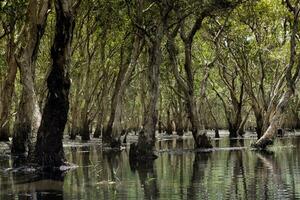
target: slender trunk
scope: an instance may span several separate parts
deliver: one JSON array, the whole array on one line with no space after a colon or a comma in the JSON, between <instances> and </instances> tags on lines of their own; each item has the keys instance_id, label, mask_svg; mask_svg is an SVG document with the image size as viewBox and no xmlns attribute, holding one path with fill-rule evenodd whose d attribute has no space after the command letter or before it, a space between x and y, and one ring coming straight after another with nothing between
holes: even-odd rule
<instances>
[{"instance_id":1,"label":"slender trunk","mask_svg":"<svg viewBox=\"0 0 300 200\"><path fill-rule=\"evenodd\" d=\"M121 101L124 94L126 90L126 86L127 86L130 80L130 78L134 70L138 60L141 50L142 52L141 41L141 37L137 35L137 36L134 37L134 41L133 43L131 56L130 60L128 64L124 63L123 59L124 53L123 49L122 47L121 54L121 59L120 68L115 86L114 94L113 95L111 105L111 111L109 121L105 132L103 136L103 143L108 144L110 145L108 146L115 147L120 146L119 135L120 137L120 123L118 123L119 119L120 119L121 109Z\"/></svg>"},{"instance_id":2,"label":"slender trunk","mask_svg":"<svg viewBox=\"0 0 300 200\"><path fill-rule=\"evenodd\" d=\"M183 103L181 99L182 98L177 99L179 100L178 105L179 111L176 115L176 131L177 135L182 136L183 136L184 132L184 119L183 115L184 115L183 105L182 105Z\"/></svg>"},{"instance_id":3,"label":"slender trunk","mask_svg":"<svg viewBox=\"0 0 300 200\"><path fill-rule=\"evenodd\" d=\"M38 3L35 1L30 1L28 5L26 26L24 28L23 37L21 43L21 48L16 51L16 61L20 71L20 78L22 86L21 98L14 126L14 131L12 147L12 153L32 153L34 144L35 144L37 131L41 120L41 115L35 90L34 81L35 62L37 57L38 49L40 41L44 33L50 2L45 0Z\"/></svg>"},{"instance_id":4,"label":"slender trunk","mask_svg":"<svg viewBox=\"0 0 300 200\"><path fill-rule=\"evenodd\" d=\"M172 129L172 123L170 115L170 108L167 112L167 127L166 132L168 135L172 135L173 130Z\"/></svg>"},{"instance_id":5,"label":"slender trunk","mask_svg":"<svg viewBox=\"0 0 300 200\"><path fill-rule=\"evenodd\" d=\"M109 88L111 88L112 83L111 83L107 85L104 85L102 90L101 93L99 100L98 107L99 107L99 111L97 120L96 129L93 136L94 138L98 138L101 136L103 136L104 130L104 123L106 115L107 110L108 109L104 106L108 104L107 100L106 99L108 92ZM108 82L109 77L105 74L104 82Z\"/></svg>"},{"instance_id":6,"label":"slender trunk","mask_svg":"<svg viewBox=\"0 0 300 200\"><path fill-rule=\"evenodd\" d=\"M73 98L74 100L75 101L71 103L72 106L70 110L71 112L71 123L70 138L71 140L75 140L77 135L79 134L79 123L80 117L77 117L81 115L79 113L79 109L80 89L80 85L81 81L78 75L75 79L75 84L73 92L75 89L75 94Z\"/></svg>"},{"instance_id":7,"label":"slender trunk","mask_svg":"<svg viewBox=\"0 0 300 200\"><path fill-rule=\"evenodd\" d=\"M104 125L103 127L104 121L105 112L104 103L105 105L104 100L106 94L107 96L109 86L104 85L100 95L98 107L99 107L99 113L97 119L96 127L95 131L93 135L94 138L99 138L103 133ZM105 67L106 57L105 49L106 45L107 36L107 32L105 29L101 37L100 48L101 48L100 53L100 67L103 68ZM108 81L108 76L106 71L104 71L104 82Z\"/></svg>"},{"instance_id":8,"label":"slender trunk","mask_svg":"<svg viewBox=\"0 0 300 200\"><path fill-rule=\"evenodd\" d=\"M6 78L4 82L4 86L2 89L0 103L1 101L0 116L0 141L8 141L9 139L10 132L9 127L9 118L10 110L12 102L12 98L14 90L14 86L17 70L17 66L15 58L13 53L14 45L12 42L8 42L7 47L7 58L8 70Z\"/></svg>"},{"instance_id":9,"label":"slender trunk","mask_svg":"<svg viewBox=\"0 0 300 200\"><path fill-rule=\"evenodd\" d=\"M80 135L82 140L85 141L90 140L89 120L89 115L88 111L89 103L89 85L90 79L89 81L90 75L90 64L89 62L86 77L84 90L84 94L83 107L81 111L81 117L80 122L79 135Z\"/></svg>"},{"instance_id":10,"label":"slender trunk","mask_svg":"<svg viewBox=\"0 0 300 200\"><path fill-rule=\"evenodd\" d=\"M174 37L168 37L167 47L175 76L178 84L182 89L186 97L187 106L187 110L192 127L192 133L195 143L195 148L208 148L212 147L208 138L205 132L201 132L200 122L197 110L196 102L194 92L194 83L191 66L192 62L191 58L192 54L191 50L192 40L185 41L185 62L184 66L187 78L187 81L183 80L179 74L177 61L176 50L175 44Z\"/></svg>"},{"instance_id":11,"label":"slender trunk","mask_svg":"<svg viewBox=\"0 0 300 200\"><path fill-rule=\"evenodd\" d=\"M258 140L262 135L263 131L263 118L262 113L258 111L254 111L254 115L256 120L256 130Z\"/></svg>"},{"instance_id":12,"label":"slender trunk","mask_svg":"<svg viewBox=\"0 0 300 200\"><path fill-rule=\"evenodd\" d=\"M65 126L67 119L69 107L69 100L68 98L70 86L70 80L68 70L70 62L71 44L74 26L75 25L73 9L73 5L71 0L55 0L56 18L56 29L54 41L51 51L52 65L50 73L47 80L48 92L49 92L47 98L43 113L41 125L38 132L38 137L35 152L35 161L40 165L48 167L57 167L65 163L65 159L62 140Z\"/></svg>"},{"instance_id":13,"label":"slender trunk","mask_svg":"<svg viewBox=\"0 0 300 200\"><path fill-rule=\"evenodd\" d=\"M103 121L103 110L100 110L99 114L97 118L96 128L93 136L94 138L98 138L102 135Z\"/></svg>"}]
</instances>

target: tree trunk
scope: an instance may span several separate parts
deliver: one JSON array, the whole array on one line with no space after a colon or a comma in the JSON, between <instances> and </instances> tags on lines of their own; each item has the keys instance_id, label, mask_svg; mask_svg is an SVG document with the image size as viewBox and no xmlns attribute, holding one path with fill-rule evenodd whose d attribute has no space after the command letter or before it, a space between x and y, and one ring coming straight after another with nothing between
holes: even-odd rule
<instances>
[{"instance_id":1,"label":"tree trunk","mask_svg":"<svg viewBox=\"0 0 300 200\"><path fill-rule=\"evenodd\" d=\"M265 149L268 145L273 144L273 140L276 136L277 135L277 131L281 126L282 120L283 122L282 117L284 113L287 106L289 100L293 94L293 90L289 88L288 88L282 96L277 105L276 108L275 112L270 122L270 124L263 136L253 144L252 143L252 147L257 148Z\"/></svg>"},{"instance_id":2,"label":"tree trunk","mask_svg":"<svg viewBox=\"0 0 300 200\"><path fill-rule=\"evenodd\" d=\"M13 52L15 48L14 47L13 41L10 41L13 38L9 38L9 42L8 41L7 48L7 58L8 70L6 78L4 82L4 86L2 89L0 103L1 101L0 112L0 141L9 141L10 130L9 129L9 118L10 110L12 102L12 98L14 90L14 86L17 70L17 65Z\"/></svg>"},{"instance_id":3,"label":"tree trunk","mask_svg":"<svg viewBox=\"0 0 300 200\"><path fill-rule=\"evenodd\" d=\"M27 17L28 17L22 34L24 38L22 38L20 46L15 55L17 64L20 70L20 78L22 86L21 98L14 126L14 130L12 148L12 153L23 154L28 152L32 153L36 138L36 134L41 120L41 116L34 85L34 79L35 63L37 56L39 44L42 36L43 36L50 4L49 0L44 0L38 3L33 0L28 3Z\"/></svg>"},{"instance_id":4,"label":"tree trunk","mask_svg":"<svg viewBox=\"0 0 300 200\"><path fill-rule=\"evenodd\" d=\"M62 140L63 138L63 134L68 115L69 105L69 100L68 98L70 86L70 81L68 69L70 64L71 44L74 26L75 24L73 6L72 0L55 0L56 18L56 28L54 42L51 51L52 65L50 73L47 80L47 86L49 91L43 113L41 125L38 132L38 137L35 152L35 161L40 165L44 167L58 167L65 163L65 159Z\"/></svg>"},{"instance_id":5,"label":"tree trunk","mask_svg":"<svg viewBox=\"0 0 300 200\"><path fill-rule=\"evenodd\" d=\"M179 74L177 60L175 42L173 37L168 37L167 47L175 76L178 84L182 89L186 97L187 106L187 110L189 115L189 119L191 123L192 127L192 133L195 143L195 148L211 148L212 146L205 132L201 132L200 122L199 119L194 92L194 83L192 71L191 67L192 63L191 58L192 54L191 50L192 40L185 40L185 62L184 66L187 78L185 82Z\"/></svg>"},{"instance_id":6,"label":"tree trunk","mask_svg":"<svg viewBox=\"0 0 300 200\"><path fill-rule=\"evenodd\" d=\"M261 112L258 112L254 111L254 113L256 121L256 130L258 140L262 135L263 131L263 117Z\"/></svg>"},{"instance_id":7,"label":"tree trunk","mask_svg":"<svg viewBox=\"0 0 300 200\"><path fill-rule=\"evenodd\" d=\"M172 123L170 115L170 108L167 112L167 123L166 134L171 135L172 135L173 129L172 131L173 126L172 128Z\"/></svg>"},{"instance_id":8,"label":"tree trunk","mask_svg":"<svg viewBox=\"0 0 300 200\"><path fill-rule=\"evenodd\" d=\"M132 49L130 57L130 60L128 64L124 63L124 52L125 54L123 47L121 50L121 60L120 67L112 99L111 106L111 111L109 121L105 132L101 141L105 144L107 144L112 147L119 147L121 144L119 140L120 132L120 123L119 123L121 111L121 104L122 98L126 90L126 86L128 85L131 76L134 70L138 60L141 50L142 52L141 42L142 38L137 34L134 38Z\"/></svg>"},{"instance_id":9,"label":"tree trunk","mask_svg":"<svg viewBox=\"0 0 300 200\"><path fill-rule=\"evenodd\" d=\"M78 75L75 79L73 86L74 90L73 90L75 94L74 95L73 97L74 101L69 105L73 106L70 108L71 115L70 113L71 118L71 122L70 138L71 140L75 140L77 135L79 134L79 125L80 115L79 110L80 104L80 93L81 87L80 89L81 81L81 80L79 76Z\"/></svg>"},{"instance_id":10,"label":"tree trunk","mask_svg":"<svg viewBox=\"0 0 300 200\"><path fill-rule=\"evenodd\" d=\"M100 111L99 116L97 118L96 128L93 135L94 138L98 138L102 135L103 121L103 112Z\"/></svg>"},{"instance_id":11,"label":"tree trunk","mask_svg":"<svg viewBox=\"0 0 300 200\"><path fill-rule=\"evenodd\" d=\"M105 103L105 99L104 99L108 92L108 89L111 88L107 85L104 85L100 95L98 107L99 107L99 113L97 119L96 128L93 136L94 138L98 138L103 135L104 123L105 109L104 107ZM105 67L106 55L105 51L107 36L106 38L107 31L104 30L104 32L102 35L101 40L100 44L101 42L100 49L101 47L100 54L100 64L101 68L103 68ZM105 72L104 70L104 82L108 82L109 77L106 70Z\"/></svg>"},{"instance_id":12,"label":"tree trunk","mask_svg":"<svg viewBox=\"0 0 300 200\"><path fill-rule=\"evenodd\" d=\"M185 119L184 114L185 112L183 108L183 102L181 98L182 97L178 97L178 113L176 113L176 119L175 117L176 125L176 131L177 135L182 136L183 136L184 132L184 117Z\"/></svg>"},{"instance_id":13,"label":"tree trunk","mask_svg":"<svg viewBox=\"0 0 300 200\"><path fill-rule=\"evenodd\" d=\"M162 57L161 44L163 36L163 29L162 24L159 24L153 37L154 38L147 38L151 41L148 42L148 64L147 68L148 72L149 94L150 97L146 111L144 113L144 117L143 128L139 134L137 146L131 145L130 154L131 159L141 160L154 159L157 157L153 152L155 143L155 135L156 127L158 116L158 109L157 107L159 95L160 69L160 66L162 62Z\"/></svg>"}]
</instances>

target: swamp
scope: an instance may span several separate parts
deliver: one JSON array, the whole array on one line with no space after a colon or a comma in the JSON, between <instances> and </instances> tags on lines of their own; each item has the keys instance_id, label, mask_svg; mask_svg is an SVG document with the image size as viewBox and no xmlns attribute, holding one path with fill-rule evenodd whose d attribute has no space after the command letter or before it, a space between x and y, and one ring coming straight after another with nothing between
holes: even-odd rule
<instances>
[{"instance_id":1,"label":"swamp","mask_svg":"<svg viewBox=\"0 0 300 200\"><path fill-rule=\"evenodd\" d=\"M300 107L300 0L0 0L0 200L46 199L83 200L106 199L289 199L300 199Z\"/></svg>"}]
</instances>

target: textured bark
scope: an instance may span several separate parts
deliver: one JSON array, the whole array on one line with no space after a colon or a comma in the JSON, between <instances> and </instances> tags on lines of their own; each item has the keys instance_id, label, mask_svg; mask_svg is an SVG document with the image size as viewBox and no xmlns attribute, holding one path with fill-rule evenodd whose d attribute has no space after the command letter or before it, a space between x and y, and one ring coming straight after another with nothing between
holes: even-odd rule
<instances>
[{"instance_id":1,"label":"textured bark","mask_svg":"<svg viewBox=\"0 0 300 200\"><path fill-rule=\"evenodd\" d=\"M35 162L44 167L59 167L65 163L65 159L62 141L64 129L67 121L69 106L69 99L68 99L70 84L69 72L68 71L70 60L72 36L75 23L74 18L73 4L72 0L55 0L56 20L56 28L54 42L51 50L52 68L47 80L48 94L43 113L41 125L38 132L38 137L35 152Z\"/></svg>"},{"instance_id":2,"label":"textured bark","mask_svg":"<svg viewBox=\"0 0 300 200\"><path fill-rule=\"evenodd\" d=\"M143 129L139 134L138 141L134 157L141 160L154 158L157 157L153 154L155 139L155 134L158 115L157 102L158 102L159 94L160 67L162 60L161 44L162 38L162 30L159 30L156 36L156 39L149 44L148 51L148 56L149 62L147 68L148 72L149 90L149 94L150 98L148 104L147 109L144 115Z\"/></svg>"},{"instance_id":3,"label":"textured bark","mask_svg":"<svg viewBox=\"0 0 300 200\"><path fill-rule=\"evenodd\" d=\"M38 128L40 124L41 116L36 94L34 84L34 77L35 65L39 44L42 36L43 36L50 4L48 0L37 2L35 0L31 0L28 5L27 14L27 19L22 33L22 37L20 47L16 51L16 55L15 55L17 64L20 70L20 78L22 87L21 98L14 126L14 130L12 148L12 153L32 153Z\"/></svg>"},{"instance_id":4,"label":"textured bark","mask_svg":"<svg viewBox=\"0 0 300 200\"><path fill-rule=\"evenodd\" d=\"M252 144L252 147L264 149L269 145L273 144L273 141L277 134L278 129L281 128L282 124L282 118L288 104L288 102L292 95L293 95L293 91L291 89L287 89L285 93L284 93L279 101L278 105L276 106L276 110L270 122L270 124L269 126L263 135L260 139L255 142L257 143Z\"/></svg>"},{"instance_id":5,"label":"textured bark","mask_svg":"<svg viewBox=\"0 0 300 200\"><path fill-rule=\"evenodd\" d=\"M143 129L140 131L136 147L135 144L131 145L130 154L130 159L142 160L155 159L157 156L153 153L155 142L155 136L156 126L158 119L158 100L160 92L159 93L160 73L160 66L162 62L162 54L161 45L164 33L164 29L162 21L159 21L155 23L155 28L151 29L151 32L147 34L146 40L148 61L147 66L148 86L149 96L150 96L146 109L144 113ZM161 10L161 14L164 16L166 10ZM143 2L139 1L139 8L142 8L142 3Z\"/></svg>"},{"instance_id":6,"label":"textured bark","mask_svg":"<svg viewBox=\"0 0 300 200\"><path fill-rule=\"evenodd\" d=\"M14 54L13 54L15 47L13 40L13 36L12 36L8 39L7 46L7 55L6 53L8 69L6 78L4 82L4 85L2 89L0 103L1 101L0 112L0 141L8 141L9 139L10 134L9 125L9 118L12 101L12 98L14 90L14 86L17 70L17 66Z\"/></svg>"}]
</instances>

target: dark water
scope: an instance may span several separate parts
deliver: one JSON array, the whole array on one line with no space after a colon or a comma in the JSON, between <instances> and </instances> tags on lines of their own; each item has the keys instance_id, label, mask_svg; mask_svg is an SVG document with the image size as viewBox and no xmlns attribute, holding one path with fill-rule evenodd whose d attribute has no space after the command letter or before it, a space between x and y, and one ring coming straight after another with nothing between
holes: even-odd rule
<instances>
[{"instance_id":1,"label":"dark water","mask_svg":"<svg viewBox=\"0 0 300 200\"><path fill-rule=\"evenodd\" d=\"M271 148L272 152L255 152L248 148L253 139L236 140L230 141L226 138L213 141L215 150L211 152L193 152L193 140L189 137L179 140L170 138L157 142L156 147L159 151L159 158L152 164L147 162L147 167L138 167L134 170L130 165L128 158L129 148L119 153L103 151L96 141L88 144L82 143L66 143L65 148L66 156L69 161L78 165L78 167L68 172L62 177L38 177L11 170L12 162L9 156L0 155L0 200L21 199L49 199L53 200L62 199L84 199L88 200L99 199L296 199L300 198L300 137L290 136L291 137L278 139L275 144L276 147Z\"/></svg>"}]
</instances>

